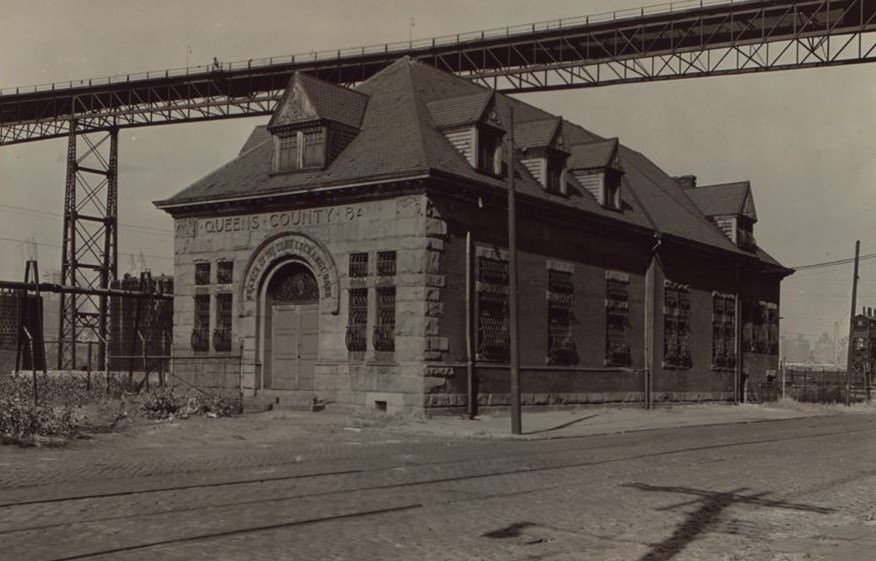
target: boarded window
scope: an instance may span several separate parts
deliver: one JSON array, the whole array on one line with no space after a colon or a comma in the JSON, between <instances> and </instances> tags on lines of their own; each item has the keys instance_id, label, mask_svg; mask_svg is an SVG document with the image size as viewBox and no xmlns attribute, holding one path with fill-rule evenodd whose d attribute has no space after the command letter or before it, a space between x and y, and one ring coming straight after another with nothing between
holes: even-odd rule
<instances>
[{"instance_id":1,"label":"boarded window","mask_svg":"<svg viewBox=\"0 0 876 561\"><path fill-rule=\"evenodd\" d=\"M690 298L689 287L667 281L664 285L664 354L663 362L666 367L685 369L692 367L692 356L690 348Z\"/></svg>"},{"instance_id":2,"label":"boarded window","mask_svg":"<svg viewBox=\"0 0 876 561\"><path fill-rule=\"evenodd\" d=\"M210 304L210 299L209 295L196 295L194 299L194 325L191 337L191 346L193 351L207 351L209 347Z\"/></svg>"},{"instance_id":3,"label":"boarded window","mask_svg":"<svg viewBox=\"0 0 876 561\"><path fill-rule=\"evenodd\" d=\"M227 352L231 350L232 318L232 293L221 293L216 295L216 327L213 333L213 347L215 351L222 352Z\"/></svg>"},{"instance_id":4,"label":"boarded window","mask_svg":"<svg viewBox=\"0 0 876 561\"><path fill-rule=\"evenodd\" d=\"M395 325L395 312L396 290L396 286L382 286L377 288L377 323L375 327L373 343L375 351L394 351Z\"/></svg>"},{"instance_id":5,"label":"boarded window","mask_svg":"<svg viewBox=\"0 0 876 561\"><path fill-rule=\"evenodd\" d=\"M351 253L349 259L349 266L348 273L350 277L358 278L367 277L368 275L368 252L362 252L360 253Z\"/></svg>"},{"instance_id":6,"label":"boarded window","mask_svg":"<svg viewBox=\"0 0 876 561\"><path fill-rule=\"evenodd\" d=\"M345 340L348 351L365 351L367 338L366 334L367 324L368 300L368 288L354 288L349 290L349 310L347 331Z\"/></svg>"}]
</instances>

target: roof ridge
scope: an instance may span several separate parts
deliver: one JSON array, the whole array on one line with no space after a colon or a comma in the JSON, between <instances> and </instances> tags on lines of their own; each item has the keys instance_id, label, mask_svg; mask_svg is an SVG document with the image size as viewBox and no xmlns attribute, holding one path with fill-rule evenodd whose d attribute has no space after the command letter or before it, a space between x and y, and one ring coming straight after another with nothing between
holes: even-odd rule
<instances>
[{"instance_id":1,"label":"roof ridge","mask_svg":"<svg viewBox=\"0 0 876 561\"><path fill-rule=\"evenodd\" d=\"M723 187L738 186L744 186L750 189L750 180L740 180L742 181L719 183L720 184L698 185L691 191L699 190L715 188Z\"/></svg>"},{"instance_id":2,"label":"roof ridge","mask_svg":"<svg viewBox=\"0 0 876 561\"><path fill-rule=\"evenodd\" d=\"M410 97L412 104L416 128L416 135L419 140L418 145L420 160L427 168L431 168L430 161L425 146L425 141L423 131L424 120L423 119L423 110L431 118L427 109L422 101L417 94L414 84L414 80L411 71L413 59L407 57L400 59L409 63L404 66L404 78L407 82L407 93Z\"/></svg>"},{"instance_id":3,"label":"roof ridge","mask_svg":"<svg viewBox=\"0 0 876 561\"><path fill-rule=\"evenodd\" d=\"M696 211L684 204L663 187L660 181L654 178L649 170L643 169L643 166L636 165L636 162L629 162L625 160L624 165L630 164L637 169L642 176L650 183L655 186L676 204L702 224L707 225L714 231L714 225L699 209L694 202L683 191L681 193L689 203L697 209ZM624 146L625 149L643 159L659 170L658 166L652 162L643 154L628 147ZM721 234L719 230L715 232L725 241L732 245L732 243ZM704 240L701 240L704 244L713 245ZM738 252L738 247L732 246ZM656 227L654 228L659 231Z\"/></svg>"}]
</instances>

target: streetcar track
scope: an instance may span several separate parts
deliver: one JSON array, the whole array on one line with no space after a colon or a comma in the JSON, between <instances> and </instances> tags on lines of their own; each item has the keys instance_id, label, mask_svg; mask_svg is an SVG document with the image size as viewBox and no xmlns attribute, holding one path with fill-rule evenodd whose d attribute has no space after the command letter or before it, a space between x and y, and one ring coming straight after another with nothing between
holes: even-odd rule
<instances>
[{"instance_id":1,"label":"streetcar track","mask_svg":"<svg viewBox=\"0 0 876 561\"><path fill-rule=\"evenodd\" d=\"M186 537L110 549L71 556L54 558L49 561L71 561L153 548L168 545L207 540L231 536L268 531L276 529L310 525L325 522L413 510L424 506L419 503L405 505L316 518L223 531L200 534Z\"/></svg>"},{"instance_id":2,"label":"streetcar track","mask_svg":"<svg viewBox=\"0 0 876 561\"><path fill-rule=\"evenodd\" d=\"M739 446L744 446L876 431L876 426L870 428L764 439L741 441L675 449L621 457L536 467L528 467L459 476L435 478L331 490L246 500L184 508L99 518L70 522L64 522L0 531L0 535L46 529L63 526L71 526L105 521L200 511L208 509L243 506L261 503L274 503L298 499L315 498L343 494L433 485L523 474L596 466L614 463ZM176 487L170 488L114 493L68 498L29 501L3 504L0 508L83 500L99 500L103 498L173 491ZM277 477L272 480L289 480L339 475L353 475L395 470L398 466L389 466L378 468ZM264 482L266 478L228 483L195 484L182 487L188 489ZM473 461L468 459L462 461L454 460L424 464L407 464L411 467L424 467ZM578 453L589 449L577 448L563 452ZM557 454L556 452L542 452L534 455ZM495 460L507 459L503 457Z\"/></svg>"}]
</instances>

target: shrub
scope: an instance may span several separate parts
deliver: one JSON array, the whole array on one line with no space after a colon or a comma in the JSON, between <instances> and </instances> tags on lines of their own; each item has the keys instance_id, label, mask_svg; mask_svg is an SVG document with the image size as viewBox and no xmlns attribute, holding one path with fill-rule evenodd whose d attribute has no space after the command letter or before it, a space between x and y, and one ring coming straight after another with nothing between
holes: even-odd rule
<instances>
[{"instance_id":1,"label":"shrub","mask_svg":"<svg viewBox=\"0 0 876 561\"><path fill-rule=\"evenodd\" d=\"M0 400L0 434L5 443L34 444L45 438L71 438L77 434L77 430L72 410L68 407L56 406L44 406L34 405L29 401L23 400L18 397L3 396Z\"/></svg>"}]
</instances>

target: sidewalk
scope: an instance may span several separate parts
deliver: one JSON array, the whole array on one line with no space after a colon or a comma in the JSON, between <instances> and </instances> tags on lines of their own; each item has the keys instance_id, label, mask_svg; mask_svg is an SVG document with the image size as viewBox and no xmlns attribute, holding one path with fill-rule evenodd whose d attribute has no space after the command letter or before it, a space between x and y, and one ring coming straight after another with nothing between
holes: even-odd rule
<instances>
[{"instance_id":1,"label":"sidewalk","mask_svg":"<svg viewBox=\"0 0 876 561\"><path fill-rule=\"evenodd\" d=\"M583 408L574 410L558 411L522 412L522 435L512 435L510 417L506 414L480 416L472 420L465 417L435 417L420 421L413 420L396 423L388 422L385 428L392 431L452 437L484 438L543 439L565 438L670 428L724 424L750 423L848 413L876 413L876 405L857 404L850 408L840 405L826 405L787 402L775 404L700 404L661 406L649 411L644 409L625 407Z\"/></svg>"}]
</instances>

